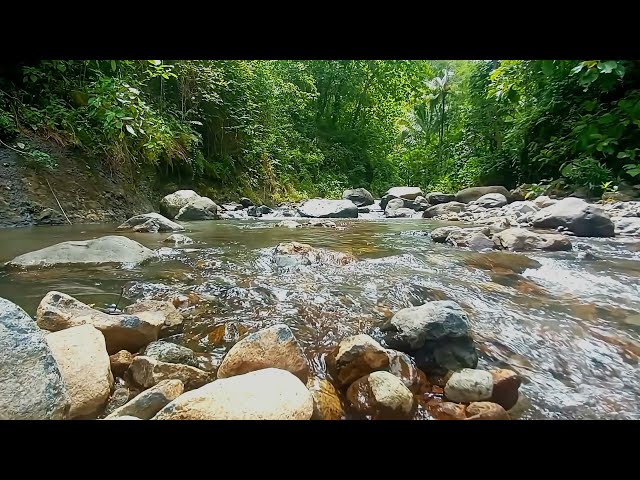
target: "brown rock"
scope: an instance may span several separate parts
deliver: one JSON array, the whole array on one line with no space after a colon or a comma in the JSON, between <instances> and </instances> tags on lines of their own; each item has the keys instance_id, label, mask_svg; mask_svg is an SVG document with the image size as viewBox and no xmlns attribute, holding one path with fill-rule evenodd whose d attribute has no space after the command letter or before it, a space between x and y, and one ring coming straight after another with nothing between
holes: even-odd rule
<instances>
[{"instance_id":1,"label":"brown rock","mask_svg":"<svg viewBox=\"0 0 640 480\"><path fill-rule=\"evenodd\" d=\"M188 365L161 362L149 357L143 356L136 356L132 362L129 370L134 381L142 387L148 388L164 380L173 379L177 379L182 381L185 387L185 391L201 387L213 380L211 373L199 369Z\"/></svg>"},{"instance_id":2,"label":"brown rock","mask_svg":"<svg viewBox=\"0 0 640 480\"><path fill-rule=\"evenodd\" d=\"M44 337L58 365L71 400L71 407L68 418L74 418L93 415L102 410L109 396L113 380L103 335L91 325L81 325L58 332L48 334Z\"/></svg>"},{"instance_id":3,"label":"brown rock","mask_svg":"<svg viewBox=\"0 0 640 480\"><path fill-rule=\"evenodd\" d=\"M493 392L490 401L501 405L505 410L509 410L515 405L518 400L518 390L521 384L521 379L517 373L513 371L504 369L489 370L493 378Z\"/></svg>"},{"instance_id":4,"label":"brown rock","mask_svg":"<svg viewBox=\"0 0 640 480\"><path fill-rule=\"evenodd\" d=\"M307 387L312 394L314 403L313 420L341 420L344 416L344 411L341 400L337 391L333 385L328 380L315 377L311 377L307 383Z\"/></svg>"},{"instance_id":5,"label":"brown rock","mask_svg":"<svg viewBox=\"0 0 640 480\"><path fill-rule=\"evenodd\" d=\"M138 318L151 324L157 324L161 325L159 336L166 336L174 333L178 333L183 322L183 316L170 301L142 300L128 306L124 310L125 313L137 316Z\"/></svg>"},{"instance_id":6,"label":"brown rock","mask_svg":"<svg viewBox=\"0 0 640 480\"><path fill-rule=\"evenodd\" d=\"M301 347L290 328L284 324L279 324L258 331L249 335L234 345L225 356L217 372L217 378L226 378L266 368L276 368L289 371L306 383L309 373L309 363Z\"/></svg>"},{"instance_id":7,"label":"brown rock","mask_svg":"<svg viewBox=\"0 0 640 480\"><path fill-rule=\"evenodd\" d=\"M430 390L430 386L425 374L415 365L415 361L408 354L394 350L388 349L386 350L389 360L389 364L388 371L402 380L405 386L415 394Z\"/></svg>"},{"instance_id":8,"label":"brown rock","mask_svg":"<svg viewBox=\"0 0 640 480\"><path fill-rule=\"evenodd\" d=\"M501 406L495 403L489 402L472 402L466 409L467 420L511 420L505 409Z\"/></svg>"},{"instance_id":9,"label":"brown rock","mask_svg":"<svg viewBox=\"0 0 640 480\"><path fill-rule=\"evenodd\" d=\"M130 390L126 387L120 387L115 389L108 401L104 411L104 415L108 415L124 405L129 401L130 397Z\"/></svg>"},{"instance_id":10,"label":"brown rock","mask_svg":"<svg viewBox=\"0 0 640 480\"><path fill-rule=\"evenodd\" d=\"M212 331L208 333L207 337L210 344L217 347L229 344L232 346L236 343L247 333L248 329L241 322L229 321L214 327Z\"/></svg>"},{"instance_id":11,"label":"brown rock","mask_svg":"<svg viewBox=\"0 0 640 480\"><path fill-rule=\"evenodd\" d=\"M328 360L332 369L336 372L335 376L340 385L348 385L357 379L377 370L385 370L389 365L389 358L386 351L378 342L368 335L360 334L343 339Z\"/></svg>"},{"instance_id":12,"label":"brown rock","mask_svg":"<svg viewBox=\"0 0 640 480\"><path fill-rule=\"evenodd\" d=\"M373 419L408 419L412 417L415 407L415 403L412 393L402 382L399 378L386 371L377 371L355 381L347 390L347 398L354 409L361 414L369 416Z\"/></svg>"},{"instance_id":13,"label":"brown rock","mask_svg":"<svg viewBox=\"0 0 640 480\"><path fill-rule=\"evenodd\" d=\"M123 376L124 372L128 369L132 362L134 357L128 350L122 350L114 354L109 357L111 370L114 376L121 377Z\"/></svg>"},{"instance_id":14,"label":"brown rock","mask_svg":"<svg viewBox=\"0 0 640 480\"><path fill-rule=\"evenodd\" d=\"M426 405L428 411L431 416L438 420L462 420L466 419L465 410L465 405L459 404L452 402L443 401L440 399L431 399Z\"/></svg>"}]
</instances>

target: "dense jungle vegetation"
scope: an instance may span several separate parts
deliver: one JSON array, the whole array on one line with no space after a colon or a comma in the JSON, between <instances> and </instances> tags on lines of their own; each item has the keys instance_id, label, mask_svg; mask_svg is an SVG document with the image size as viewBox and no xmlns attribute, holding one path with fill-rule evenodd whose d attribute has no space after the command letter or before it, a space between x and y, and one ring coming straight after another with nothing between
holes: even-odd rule
<instances>
[{"instance_id":1,"label":"dense jungle vegetation","mask_svg":"<svg viewBox=\"0 0 640 480\"><path fill-rule=\"evenodd\" d=\"M344 188L364 187L379 195L393 185L414 185L447 192L471 185L502 184L511 187L527 182L540 191L553 183L598 194L637 180L640 170L640 61L604 60L380 61L376 60L278 61L226 61L103 60L99 61L43 61L0 65L0 139L4 145L22 152L34 168L55 169L55 159L20 139L36 135L79 149L99 159L112 174L134 181L145 169L156 168L160 175L212 188L232 186L262 193L276 201L314 196L340 196Z\"/></svg>"}]
</instances>

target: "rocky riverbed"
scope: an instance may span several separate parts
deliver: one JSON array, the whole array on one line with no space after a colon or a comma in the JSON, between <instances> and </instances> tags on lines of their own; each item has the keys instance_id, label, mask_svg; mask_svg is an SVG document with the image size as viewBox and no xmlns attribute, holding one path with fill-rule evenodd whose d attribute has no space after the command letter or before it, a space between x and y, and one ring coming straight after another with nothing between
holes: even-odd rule
<instances>
[{"instance_id":1,"label":"rocky riverbed","mask_svg":"<svg viewBox=\"0 0 640 480\"><path fill-rule=\"evenodd\" d=\"M5 418L208 419L435 419L636 418L640 383L637 376L640 351L640 275L639 202L590 203L576 198L519 200L503 187L478 187L451 195L398 186L377 201L364 189L346 190L343 200L318 199L270 208L244 199L222 205L187 190L163 198L160 212L135 216L121 224L3 230L3 269L0 275L0 417Z\"/></svg>"}]
</instances>

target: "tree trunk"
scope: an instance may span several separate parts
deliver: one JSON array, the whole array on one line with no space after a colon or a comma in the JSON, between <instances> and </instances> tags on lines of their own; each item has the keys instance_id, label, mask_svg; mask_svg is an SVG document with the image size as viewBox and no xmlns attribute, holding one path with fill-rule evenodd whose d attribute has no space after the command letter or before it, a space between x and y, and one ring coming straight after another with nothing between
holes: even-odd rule
<instances>
[{"instance_id":1,"label":"tree trunk","mask_svg":"<svg viewBox=\"0 0 640 480\"><path fill-rule=\"evenodd\" d=\"M443 169L443 160L442 155L443 139L445 119L445 102L446 94L443 90L442 96L441 113L441 122L439 136L439 170L442 171Z\"/></svg>"}]
</instances>

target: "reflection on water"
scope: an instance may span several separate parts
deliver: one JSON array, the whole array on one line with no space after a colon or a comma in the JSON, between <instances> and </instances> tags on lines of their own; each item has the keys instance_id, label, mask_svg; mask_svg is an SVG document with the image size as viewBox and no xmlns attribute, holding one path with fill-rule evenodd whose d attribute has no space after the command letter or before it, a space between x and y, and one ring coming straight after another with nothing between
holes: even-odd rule
<instances>
[{"instance_id":1,"label":"reflection on water","mask_svg":"<svg viewBox=\"0 0 640 480\"><path fill-rule=\"evenodd\" d=\"M326 353L344 336L365 332L381 339L376 325L399 309L432 300L453 299L468 312L480 355L480 367L511 367L523 376L522 389L532 404L524 418L638 418L640 394L639 358L640 352L640 254L634 241L621 239L575 239L581 251L519 255L504 253L476 253L432 243L425 234L439 224L422 220L362 221L336 221L344 230L325 228L276 228L271 220L192 222L185 233L196 241L187 247L169 248L161 242L168 234L126 234L158 252L159 258L141 267L54 268L28 272L0 271L0 295L18 303L32 315L47 290L59 290L99 306L116 302L123 286L128 304L138 298L178 298L187 317L184 333L173 339L203 354L215 365L238 338L251 331L280 322L289 324L303 345L317 374L324 375ZM0 230L0 261L62 241L88 239L115 232L115 225L83 225ZM355 255L360 261L342 266L330 264L280 268L270 261L272 247L289 240ZM586 246L591 256L579 256Z\"/></svg>"}]
</instances>

